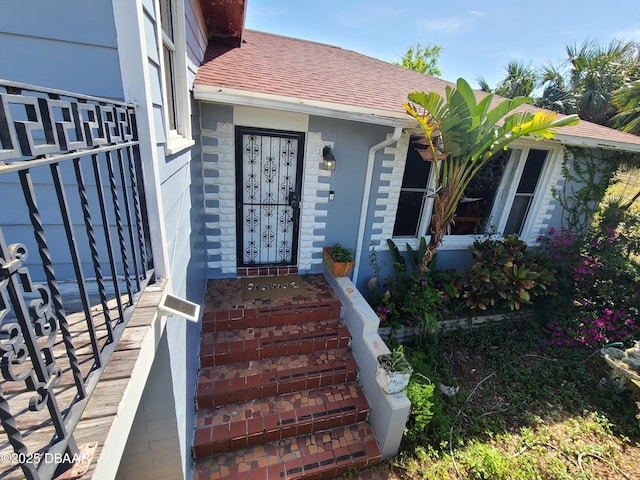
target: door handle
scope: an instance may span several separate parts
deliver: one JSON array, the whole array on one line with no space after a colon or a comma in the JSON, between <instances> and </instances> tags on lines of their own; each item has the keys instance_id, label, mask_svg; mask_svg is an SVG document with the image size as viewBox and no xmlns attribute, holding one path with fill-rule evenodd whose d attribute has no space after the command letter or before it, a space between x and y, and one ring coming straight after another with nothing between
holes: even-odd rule
<instances>
[{"instance_id":1,"label":"door handle","mask_svg":"<svg viewBox=\"0 0 640 480\"><path fill-rule=\"evenodd\" d=\"M298 205L298 196L297 192L293 191L290 191L289 194L288 200L289 204L292 208L296 208Z\"/></svg>"}]
</instances>

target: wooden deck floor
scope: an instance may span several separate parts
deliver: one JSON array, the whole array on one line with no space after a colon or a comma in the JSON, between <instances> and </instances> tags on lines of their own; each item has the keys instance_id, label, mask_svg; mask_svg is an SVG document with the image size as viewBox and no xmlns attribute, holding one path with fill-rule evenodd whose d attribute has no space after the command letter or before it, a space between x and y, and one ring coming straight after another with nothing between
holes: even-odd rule
<instances>
[{"instance_id":1,"label":"wooden deck floor","mask_svg":"<svg viewBox=\"0 0 640 480\"><path fill-rule=\"evenodd\" d=\"M97 448L89 471L82 479L91 479L104 442L116 415L125 390L129 384L132 370L139 356L142 342L156 317L157 308L164 286L156 284L148 287L142 294L124 331L84 410L74 433L74 437L78 445L97 442ZM39 411L30 411L29 402L35 393L27 391L24 382L12 382L3 380L1 384L2 392L16 421L16 425L23 436L22 440L27 446L29 455L42 461L53 460L45 455L49 447L55 440L55 432L47 406ZM67 316L82 376L89 383L96 382L95 365L84 313L75 313ZM60 383L54 389L54 396L63 415L67 416L77 393L67 353L58 329L54 351L57 366L62 372ZM0 479L22 479L24 475L4 430L0 428ZM102 348L108 343L105 316L101 307L94 307L91 311L94 324L96 328L98 345ZM111 319L118 318L115 300L109 305ZM125 295L123 302L129 301Z\"/></svg>"}]
</instances>

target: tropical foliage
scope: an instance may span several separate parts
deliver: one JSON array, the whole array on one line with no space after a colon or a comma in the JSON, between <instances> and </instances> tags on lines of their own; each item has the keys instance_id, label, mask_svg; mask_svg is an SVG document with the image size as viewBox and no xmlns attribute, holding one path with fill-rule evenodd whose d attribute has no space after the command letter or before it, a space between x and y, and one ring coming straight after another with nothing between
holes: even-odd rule
<instances>
[{"instance_id":1,"label":"tropical foliage","mask_svg":"<svg viewBox=\"0 0 640 480\"><path fill-rule=\"evenodd\" d=\"M399 62L395 62L393 63L406 69L413 70L427 75L436 76L440 76L441 72L437 64L441 51L441 46L429 44L423 47L419 42L414 46L410 46L407 51Z\"/></svg>"},{"instance_id":2,"label":"tropical foliage","mask_svg":"<svg viewBox=\"0 0 640 480\"><path fill-rule=\"evenodd\" d=\"M640 133L640 50L637 43L614 41L602 46L593 41L586 41L580 45L572 44L566 46L566 58L559 66L550 63L538 67L526 66L518 62L511 62L507 65L505 78L493 89L483 79L479 79L480 88L510 98L521 95L530 95L537 106L565 114L576 114L582 119L634 133Z\"/></svg>"},{"instance_id":3,"label":"tropical foliage","mask_svg":"<svg viewBox=\"0 0 640 480\"><path fill-rule=\"evenodd\" d=\"M517 61L512 61L507 64L506 71L507 73L505 77L496 87L494 93L500 96L511 98L520 96L531 97L535 89L538 85L539 81L537 74L530 64L526 65ZM487 82L481 76L478 81L482 90L488 92L492 91Z\"/></svg>"},{"instance_id":4,"label":"tropical foliage","mask_svg":"<svg viewBox=\"0 0 640 480\"><path fill-rule=\"evenodd\" d=\"M620 89L613 93L612 102L618 113L611 119L610 125L615 128L638 135L640 135L640 79L627 81Z\"/></svg>"},{"instance_id":5,"label":"tropical foliage","mask_svg":"<svg viewBox=\"0 0 640 480\"><path fill-rule=\"evenodd\" d=\"M430 228L430 238L421 261L419 269L423 275L428 271L430 262L454 220L456 208L465 191L476 174L492 157L518 138L527 137L548 139L553 137L557 127L577 124L578 119L575 115L557 119L555 113L540 111L513 111L527 102L527 98L519 97L504 100L495 105L491 104L495 98L490 94L479 100L465 79L459 79L456 88L447 87L445 98L434 92L414 92L409 94L409 103L404 104L406 111L415 118L423 130L428 142L436 173L434 203Z\"/></svg>"}]
</instances>

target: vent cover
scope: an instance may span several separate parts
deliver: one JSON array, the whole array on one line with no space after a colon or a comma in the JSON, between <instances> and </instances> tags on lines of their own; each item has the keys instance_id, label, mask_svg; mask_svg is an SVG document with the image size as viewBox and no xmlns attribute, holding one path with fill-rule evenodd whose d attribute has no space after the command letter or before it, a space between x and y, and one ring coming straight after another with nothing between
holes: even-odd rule
<instances>
[{"instance_id":1,"label":"vent cover","mask_svg":"<svg viewBox=\"0 0 640 480\"><path fill-rule=\"evenodd\" d=\"M172 295L165 292L162 297L158 309L166 313L182 317L197 323L199 318L200 305Z\"/></svg>"}]
</instances>

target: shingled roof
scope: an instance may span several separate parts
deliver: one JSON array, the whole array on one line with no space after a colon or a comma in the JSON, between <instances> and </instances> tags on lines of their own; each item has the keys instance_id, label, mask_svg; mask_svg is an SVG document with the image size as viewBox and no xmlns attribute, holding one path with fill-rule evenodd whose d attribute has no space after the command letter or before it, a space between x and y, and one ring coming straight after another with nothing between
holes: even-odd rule
<instances>
[{"instance_id":1,"label":"shingled roof","mask_svg":"<svg viewBox=\"0 0 640 480\"><path fill-rule=\"evenodd\" d=\"M238 48L212 43L208 48L194 83L194 96L198 99L271 107L348 118L388 125L409 126L413 121L404 113L403 104L407 99L407 93L414 91L434 91L444 96L447 85L456 86L450 82L393 65L355 52L324 44L245 29L243 44ZM640 151L640 137L581 120L580 125L560 128L556 139L564 143L636 151ZM528 104L519 109L534 111L540 110ZM487 94L477 90L476 94L479 98Z\"/></svg>"}]
</instances>

